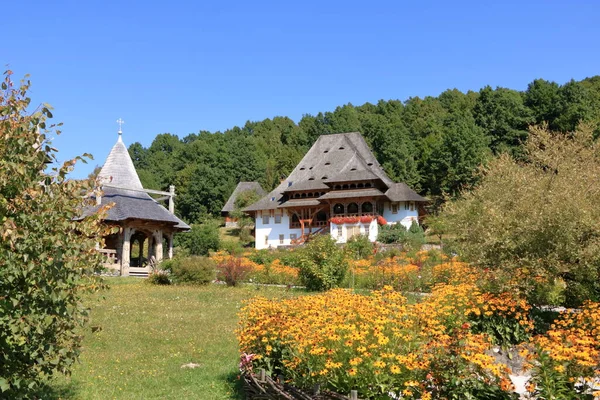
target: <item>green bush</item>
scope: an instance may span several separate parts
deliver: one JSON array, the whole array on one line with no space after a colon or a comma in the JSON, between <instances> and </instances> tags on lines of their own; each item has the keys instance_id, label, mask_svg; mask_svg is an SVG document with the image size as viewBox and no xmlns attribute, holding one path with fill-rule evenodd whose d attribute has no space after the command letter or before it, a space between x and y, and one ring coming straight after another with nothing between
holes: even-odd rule
<instances>
[{"instance_id":1,"label":"green bush","mask_svg":"<svg viewBox=\"0 0 600 400\"><path fill-rule=\"evenodd\" d=\"M201 285L210 283L216 278L216 264L209 257L195 256L191 256L183 258L171 260L167 266L170 270L172 278L175 283L186 284L196 284Z\"/></svg>"},{"instance_id":2,"label":"green bush","mask_svg":"<svg viewBox=\"0 0 600 400\"><path fill-rule=\"evenodd\" d=\"M366 235L356 235L349 239L346 244L345 249L349 257L356 260L364 259L372 255L373 253L374 246Z\"/></svg>"},{"instance_id":3,"label":"green bush","mask_svg":"<svg viewBox=\"0 0 600 400\"><path fill-rule=\"evenodd\" d=\"M328 235L319 235L304 246L296 251L294 257L289 258L291 262L289 265L298 268L300 281L308 290L317 291L328 290L339 286L342 282L348 269L348 264L343 249L337 246L334 240Z\"/></svg>"},{"instance_id":4,"label":"green bush","mask_svg":"<svg viewBox=\"0 0 600 400\"><path fill-rule=\"evenodd\" d=\"M404 247L408 251L416 251L420 250L422 246L426 241L425 234L421 226L414 220L406 234L402 243Z\"/></svg>"},{"instance_id":5,"label":"green bush","mask_svg":"<svg viewBox=\"0 0 600 400\"><path fill-rule=\"evenodd\" d=\"M151 272L148 276L147 282L151 284L158 285L169 285L172 283L171 282L168 271L164 270L156 270Z\"/></svg>"},{"instance_id":6,"label":"green bush","mask_svg":"<svg viewBox=\"0 0 600 400\"><path fill-rule=\"evenodd\" d=\"M266 249L262 249L251 253L248 257L252 262L262 265L269 265L277 258L275 252Z\"/></svg>"},{"instance_id":7,"label":"green bush","mask_svg":"<svg viewBox=\"0 0 600 400\"><path fill-rule=\"evenodd\" d=\"M384 225L379 227L377 241L384 244L403 243L407 235L407 231L405 227L401 224L397 223L392 225Z\"/></svg>"},{"instance_id":8,"label":"green bush","mask_svg":"<svg viewBox=\"0 0 600 400\"><path fill-rule=\"evenodd\" d=\"M87 321L88 311L83 305L83 295L103 287L102 281L95 273L101 272L102 258L94 249L96 244L102 242L101 237L110 233L101 223L101 215L94 215L76 222L95 184L92 179L82 180L66 179L76 160L69 160L48 171L48 163L57 163L55 152L46 135L54 136L60 132L46 121L53 116L46 105L32 110L27 95L29 81L15 87L10 78L11 72L7 71L0 90L0 334L0 397L4 399L29 398L54 374L68 374L78 358L81 338L80 327Z\"/></svg>"},{"instance_id":9,"label":"green bush","mask_svg":"<svg viewBox=\"0 0 600 400\"><path fill-rule=\"evenodd\" d=\"M176 235L177 245L185 248L192 255L208 255L211 250L215 251L219 249L221 245L221 241L219 235L219 224L215 221L208 221L201 224L193 224L191 227L191 231L180 235Z\"/></svg>"}]
</instances>

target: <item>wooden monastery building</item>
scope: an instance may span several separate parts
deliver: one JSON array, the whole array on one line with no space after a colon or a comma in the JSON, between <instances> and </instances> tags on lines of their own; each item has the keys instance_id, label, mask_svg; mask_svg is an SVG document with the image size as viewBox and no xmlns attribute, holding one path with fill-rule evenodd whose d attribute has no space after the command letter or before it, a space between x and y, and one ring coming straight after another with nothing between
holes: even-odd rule
<instances>
[{"instance_id":1,"label":"wooden monastery building","mask_svg":"<svg viewBox=\"0 0 600 400\"><path fill-rule=\"evenodd\" d=\"M266 195L265 191L258 182L239 182L221 211L221 216L225 218L225 226L229 228L238 228L237 220L230 215L235 210L236 206L236 202L238 198L242 193L251 191L256 193L258 197L262 197Z\"/></svg>"},{"instance_id":2,"label":"wooden monastery building","mask_svg":"<svg viewBox=\"0 0 600 400\"><path fill-rule=\"evenodd\" d=\"M365 235L372 241L376 241L379 224L401 224L408 228L414 222L418 222L419 206L428 200L419 195L404 183L392 182L377 161L359 132L321 135L289 176L274 190L244 210L255 219L256 248L261 249L300 244L313 234L329 234L339 243L344 243L354 235Z\"/></svg>"},{"instance_id":3,"label":"wooden monastery building","mask_svg":"<svg viewBox=\"0 0 600 400\"><path fill-rule=\"evenodd\" d=\"M119 137L109 154L97 178L101 185L102 195L96 197L96 206L113 203L105 219L106 223L115 225L120 228L118 233L105 237L105 248L100 251L108 256L106 266L123 276L134 275L146 276L150 271L150 261L154 259L158 263L165 257L171 258L173 254L173 236L175 232L188 231L190 227L174 215L174 186L167 192L144 189L126 147L121 138L121 132L119 129ZM159 200L169 200L169 210L148 194L163 195ZM93 212L96 207L86 212Z\"/></svg>"}]
</instances>

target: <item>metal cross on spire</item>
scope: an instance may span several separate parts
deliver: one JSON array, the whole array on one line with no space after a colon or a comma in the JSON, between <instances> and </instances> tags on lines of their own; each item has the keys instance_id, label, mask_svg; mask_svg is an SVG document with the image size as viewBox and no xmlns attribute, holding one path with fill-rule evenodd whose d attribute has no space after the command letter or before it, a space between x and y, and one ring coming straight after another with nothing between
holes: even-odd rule
<instances>
[{"instance_id":1,"label":"metal cross on spire","mask_svg":"<svg viewBox=\"0 0 600 400\"><path fill-rule=\"evenodd\" d=\"M122 125L126 122L124 121L120 118L116 121L119 125L119 127L118 134L121 135L122 133Z\"/></svg>"}]
</instances>

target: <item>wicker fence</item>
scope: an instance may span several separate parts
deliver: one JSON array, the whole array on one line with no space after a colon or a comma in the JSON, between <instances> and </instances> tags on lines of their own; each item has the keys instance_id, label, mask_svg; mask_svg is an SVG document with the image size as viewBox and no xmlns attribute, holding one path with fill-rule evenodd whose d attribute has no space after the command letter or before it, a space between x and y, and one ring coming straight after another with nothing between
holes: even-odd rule
<instances>
[{"instance_id":1,"label":"wicker fence","mask_svg":"<svg viewBox=\"0 0 600 400\"><path fill-rule=\"evenodd\" d=\"M285 383L283 377L280 376L275 379L267 375L264 369L260 369L258 374L247 372L243 374L244 388L247 400L358 400L357 391L351 390L350 398L330 391L321 391L318 384L311 390L302 390L291 385Z\"/></svg>"}]
</instances>

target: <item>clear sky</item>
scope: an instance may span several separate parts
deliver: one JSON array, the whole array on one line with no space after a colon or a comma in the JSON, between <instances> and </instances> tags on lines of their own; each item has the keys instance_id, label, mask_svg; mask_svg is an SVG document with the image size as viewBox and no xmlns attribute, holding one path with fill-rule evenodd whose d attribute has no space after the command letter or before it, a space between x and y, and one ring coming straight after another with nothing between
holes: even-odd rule
<instances>
[{"instance_id":1,"label":"clear sky","mask_svg":"<svg viewBox=\"0 0 600 400\"><path fill-rule=\"evenodd\" d=\"M182 136L202 130L216 131L275 116L288 116L298 122L302 115L334 110L339 105L431 95L435 96L449 88L475 91L488 84L522 90L536 77L561 83L600 74L600 2L596 1L341 1L211 1L189 0L154 1L102 0L19 0L3 6L3 43L0 47L0 63L13 70L15 79L30 73L33 86L31 93L33 102L53 104L55 120L64 122L63 134L54 140L62 161L88 151L96 157L89 166L77 166L73 177L86 176L96 164L102 164L117 137L117 118L125 119L123 139L127 145L137 141L148 147L157 134L168 132Z\"/></svg>"}]
</instances>

